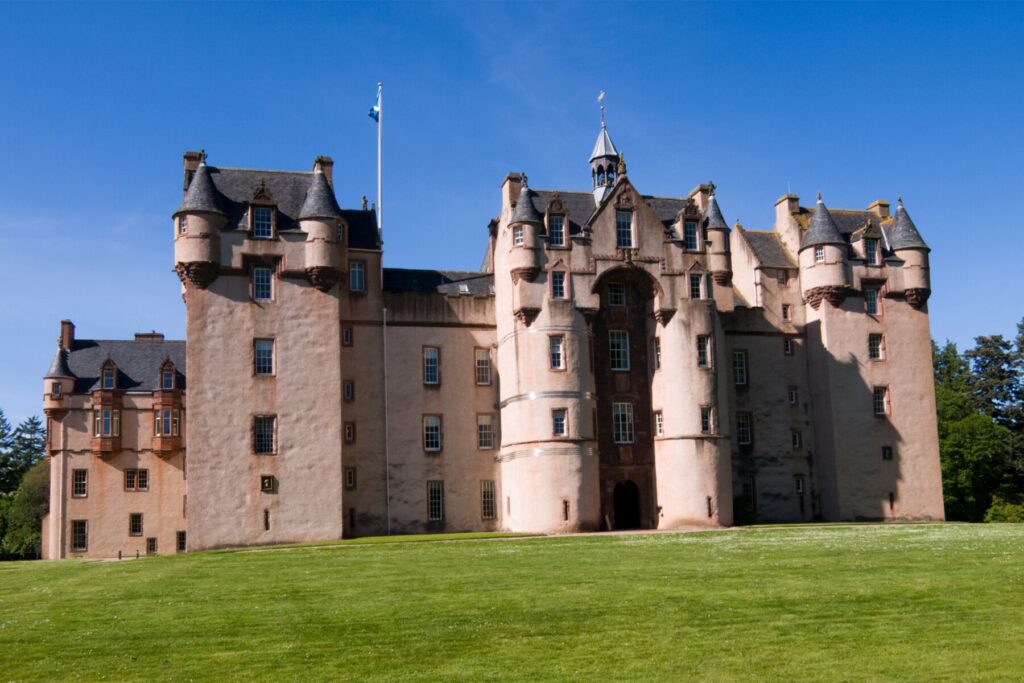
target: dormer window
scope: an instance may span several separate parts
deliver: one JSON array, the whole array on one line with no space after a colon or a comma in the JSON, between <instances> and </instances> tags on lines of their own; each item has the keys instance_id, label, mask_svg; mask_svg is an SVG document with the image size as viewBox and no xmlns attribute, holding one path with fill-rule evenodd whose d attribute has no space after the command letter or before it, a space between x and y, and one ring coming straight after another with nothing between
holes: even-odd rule
<instances>
[{"instance_id":1,"label":"dormer window","mask_svg":"<svg viewBox=\"0 0 1024 683\"><path fill-rule=\"evenodd\" d=\"M549 216L549 242L551 247L565 247L565 216L558 214L553 214Z\"/></svg>"},{"instance_id":2,"label":"dormer window","mask_svg":"<svg viewBox=\"0 0 1024 683\"><path fill-rule=\"evenodd\" d=\"M685 249L688 251L695 251L698 249L697 228L697 223L694 221L684 221L684 235Z\"/></svg>"},{"instance_id":3,"label":"dormer window","mask_svg":"<svg viewBox=\"0 0 1024 683\"><path fill-rule=\"evenodd\" d=\"M616 247L619 249L626 249L633 248L632 221L632 211L616 211Z\"/></svg>"},{"instance_id":4,"label":"dormer window","mask_svg":"<svg viewBox=\"0 0 1024 683\"><path fill-rule=\"evenodd\" d=\"M161 390L174 390L174 370L164 370L161 374Z\"/></svg>"},{"instance_id":5,"label":"dormer window","mask_svg":"<svg viewBox=\"0 0 1024 683\"><path fill-rule=\"evenodd\" d=\"M269 239L273 238L274 232L273 227L274 211L273 207L267 206L253 206L251 210L252 212L252 235L254 239Z\"/></svg>"},{"instance_id":6,"label":"dormer window","mask_svg":"<svg viewBox=\"0 0 1024 683\"><path fill-rule=\"evenodd\" d=\"M879 243L878 239L865 239L864 243L865 259L866 265L879 265L879 256L878 252Z\"/></svg>"},{"instance_id":7,"label":"dormer window","mask_svg":"<svg viewBox=\"0 0 1024 683\"><path fill-rule=\"evenodd\" d=\"M108 363L103 366L101 373L101 389L108 390L116 389L116 367L112 363Z\"/></svg>"}]
</instances>

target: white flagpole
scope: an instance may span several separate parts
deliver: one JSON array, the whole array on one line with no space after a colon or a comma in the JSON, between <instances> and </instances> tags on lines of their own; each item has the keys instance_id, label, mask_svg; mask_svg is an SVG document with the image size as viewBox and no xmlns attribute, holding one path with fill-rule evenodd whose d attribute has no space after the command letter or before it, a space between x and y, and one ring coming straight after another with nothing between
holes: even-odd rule
<instances>
[{"instance_id":1,"label":"white flagpole","mask_svg":"<svg viewBox=\"0 0 1024 683\"><path fill-rule=\"evenodd\" d=\"M379 237L382 243L383 221L382 198L382 136L383 114L382 82L378 82L378 130L377 151L378 171L377 175L378 191L377 204Z\"/></svg>"}]
</instances>

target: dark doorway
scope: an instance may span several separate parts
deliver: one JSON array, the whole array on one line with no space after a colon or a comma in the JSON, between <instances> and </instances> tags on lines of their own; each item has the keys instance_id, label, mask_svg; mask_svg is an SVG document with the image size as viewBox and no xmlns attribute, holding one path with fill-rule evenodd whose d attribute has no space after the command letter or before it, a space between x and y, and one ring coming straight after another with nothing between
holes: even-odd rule
<instances>
[{"instance_id":1,"label":"dark doorway","mask_svg":"<svg viewBox=\"0 0 1024 683\"><path fill-rule=\"evenodd\" d=\"M636 529L641 527L641 513L639 488L632 480L616 483L614 491L614 509L615 519L614 523L616 529Z\"/></svg>"}]
</instances>

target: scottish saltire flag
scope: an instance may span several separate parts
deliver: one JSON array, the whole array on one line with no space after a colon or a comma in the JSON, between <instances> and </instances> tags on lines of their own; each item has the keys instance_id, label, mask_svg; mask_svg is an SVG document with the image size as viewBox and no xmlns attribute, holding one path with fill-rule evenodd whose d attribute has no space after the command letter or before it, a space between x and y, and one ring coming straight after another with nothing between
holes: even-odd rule
<instances>
[{"instance_id":1,"label":"scottish saltire flag","mask_svg":"<svg viewBox=\"0 0 1024 683\"><path fill-rule=\"evenodd\" d=\"M379 122L380 114L380 110L381 92L382 86L378 84L378 90L376 99L375 103L369 111L368 115L376 121Z\"/></svg>"}]
</instances>

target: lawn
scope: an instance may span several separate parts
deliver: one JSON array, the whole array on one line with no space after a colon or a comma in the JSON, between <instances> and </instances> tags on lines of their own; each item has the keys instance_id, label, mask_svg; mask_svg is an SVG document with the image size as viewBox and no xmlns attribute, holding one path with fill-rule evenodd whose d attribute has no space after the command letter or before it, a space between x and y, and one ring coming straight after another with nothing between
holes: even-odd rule
<instances>
[{"instance_id":1,"label":"lawn","mask_svg":"<svg viewBox=\"0 0 1024 683\"><path fill-rule=\"evenodd\" d=\"M1024 525L922 525L768 528L706 533L449 540L412 543L350 543L260 551L196 553L119 562L0 563L0 680L145 679L475 681L749 680L948 681L1024 679Z\"/></svg>"}]
</instances>

